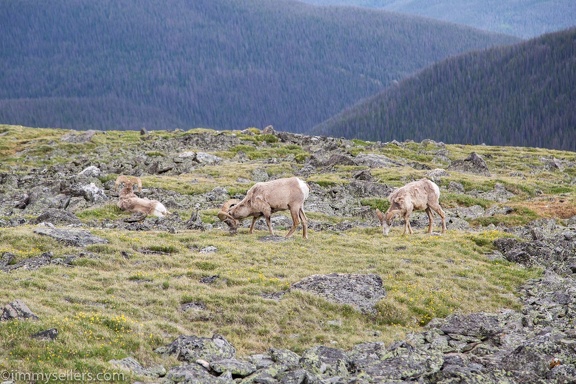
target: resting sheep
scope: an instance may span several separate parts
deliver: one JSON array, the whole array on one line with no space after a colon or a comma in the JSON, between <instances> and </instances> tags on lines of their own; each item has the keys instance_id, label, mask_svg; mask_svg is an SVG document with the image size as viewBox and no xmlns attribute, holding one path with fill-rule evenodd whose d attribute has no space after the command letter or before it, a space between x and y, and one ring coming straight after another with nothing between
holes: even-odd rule
<instances>
[{"instance_id":1,"label":"resting sheep","mask_svg":"<svg viewBox=\"0 0 576 384\"><path fill-rule=\"evenodd\" d=\"M269 230L270 234L274 235L270 218L273 213L280 211L289 210L291 214L293 224L286 237L292 236L301 221L303 228L303 237L307 239L307 218L303 209L305 200L309 197L309 188L305 182L295 176L290 178L284 178L266 182L261 182L257 183L248 190L245 197L239 202L226 201L218 215L220 219L228 224L232 232L236 232L238 225L241 220L251 216L253 218L249 232L253 233L255 223L258 218L264 216Z\"/></svg>"},{"instance_id":2,"label":"resting sheep","mask_svg":"<svg viewBox=\"0 0 576 384\"><path fill-rule=\"evenodd\" d=\"M148 215L153 215L158 217L162 217L171 214L165 207L163 204L156 200L152 200L145 198L140 198L134 193L132 184L128 181L120 192L117 206L122 210L137 213L145 214L144 218Z\"/></svg>"},{"instance_id":3,"label":"resting sheep","mask_svg":"<svg viewBox=\"0 0 576 384\"><path fill-rule=\"evenodd\" d=\"M138 185L138 192L142 192L142 183L140 178L136 176L133 176L119 175L115 181L114 190L117 191L120 184L125 184L123 185L131 184L132 186L136 184Z\"/></svg>"},{"instance_id":4,"label":"resting sheep","mask_svg":"<svg viewBox=\"0 0 576 384\"><path fill-rule=\"evenodd\" d=\"M408 230L409 234L413 234L409 219L411 214L414 210L425 210L429 219L429 224L428 233L432 233L433 217L432 211L438 213L442 221L442 234L446 229L445 216L444 212L439 204L440 191L438 186L433 182L427 179L423 179L406 184L404 186L393 191L389 196L390 206L385 215L378 209L376 209L376 214L381 223L384 235L388 235L393 220L396 215L400 215L405 219L404 235Z\"/></svg>"}]
</instances>

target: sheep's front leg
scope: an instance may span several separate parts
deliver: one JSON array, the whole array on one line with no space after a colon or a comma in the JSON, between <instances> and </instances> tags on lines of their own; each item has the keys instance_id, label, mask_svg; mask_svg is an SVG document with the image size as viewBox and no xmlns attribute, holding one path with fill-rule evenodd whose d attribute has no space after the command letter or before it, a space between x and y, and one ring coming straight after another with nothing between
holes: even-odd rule
<instances>
[{"instance_id":1,"label":"sheep's front leg","mask_svg":"<svg viewBox=\"0 0 576 384\"><path fill-rule=\"evenodd\" d=\"M271 218L269 214L266 214L265 217L266 223L268 226L270 235L273 236L274 236L274 234L271 222Z\"/></svg>"},{"instance_id":2,"label":"sheep's front leg","mask_svg":"<svg viewBox=\"0 0 576 384\"><path fill-rule=\"evenodd\" d=\"M257 218L258 217L254 216L253 215L252 220L249 230L249 233L252 234L254 229L255 224L257 220Z\"/></svg>"},{"instance_id":3,"label":"sheep's front leg","mask_svg":"<svg viewBox=\"0 0 576 384\"><path fill-rule=\"evenodd\" d=\"M409 235L410 234L413 234L413 231L410 224L410 217L411 211L406 211L406 212L404 215L405 225L403 235L405 235L408 230Z\"/></svg>"}]
</instances>

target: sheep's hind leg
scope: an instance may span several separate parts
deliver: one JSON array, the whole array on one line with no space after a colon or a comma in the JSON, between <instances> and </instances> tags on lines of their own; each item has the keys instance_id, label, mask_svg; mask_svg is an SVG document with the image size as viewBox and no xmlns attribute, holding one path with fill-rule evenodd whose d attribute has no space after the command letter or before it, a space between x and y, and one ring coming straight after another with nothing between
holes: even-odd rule
<instances>
[{"instance_id":1,"label":"sheep's hind leg","mask_svg":"<svg viewBox=\"0 0 576 384\"><path fill-rule=\"evenodd\" d=\"M300 221L298 215L299 212L295 210L291 210L290 213L291 213L292 221L293 223L291 228L285 237L291 237L297 228L298 225Z\"/></svg>"},{"instance_id":2,"label":"sheep's hind leg","mask_svg":"<svg viewBox=\"0 0 576 384\"><path fill-rule=\"evenodd\" d=\"M428 233L430 234L432 233L433 223L433 218L432 209L431 211L430 207L427 207L425 211L426 211L427 215L428 215L429 221Z\"/></svg>"},{"instance_id":3,"label":"sheep's hind leg","mask_svg":"<svg viewBox=\"0 0 576 384\"><path fill-rule=\"evenodd\" d=\"M446 216L445 213L439 204L432 204L434 205L430 205L430 208L436 212L441 217L442 227L442 233L445 233L446 229L447 231L445 217Z\"/></svg>"},{"instance_id":4,"label":"sheep's hind leg","mask_svg":"<svg viewBox=\"0 0 576 384\"><path fill-rule=\"evenodd\" d=\"M303 209L301 207L299 210L299 215L303 229L303 238L307 239L308 238L307 233L307 218L305 213Z\"/></svg>"}]
</instances>

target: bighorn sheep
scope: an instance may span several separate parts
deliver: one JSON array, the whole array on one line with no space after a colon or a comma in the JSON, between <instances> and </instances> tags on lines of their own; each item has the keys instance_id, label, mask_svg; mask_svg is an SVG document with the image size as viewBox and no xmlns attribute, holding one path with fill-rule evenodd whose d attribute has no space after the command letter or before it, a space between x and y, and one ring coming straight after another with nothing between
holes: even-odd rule
<instances>
[{"instance_id":1,"label":"bighorn sheep","mask_svg":"<svg viewBox=\"0 0 576 384\"><path fill-rule=\"evenodd\" d=\"M442 234L446 229L445 216L444 212L439 204L440 191L438 186L433 182L427 179L423 179L406 184L404 186L393 191L388 198L391 204L385 215L378 209L376 209L376 214L381 223L384 235L388 235L393 220L396 215L400 215L405 219L404 235L408 230L409 234L413 234L409 219L411 214L414 210L425 210L429 219L429 224L428 233L432 233L433 217L432 211L435 211L441 217L442 223Z\"/></svg>"},{"instance_id":2,"label":"bighorn sheep","mask_svg":"<svg viewBox=\"0 0 576 384\"><path fill-rule=\"evenodd\" d=\"M148 215L153 215L158 217L162 217L171 214L165 207L163 204L156 200L152 200L138 197L133 191L132 183L127 182L122 190L120 191L119 198L117 205L120 209L131 212L145 214L144 218Z\"/></svg>"},{"instance_id":3,"label":"bighorn sheep","mask_svg":"<svg viewBox=\"0 0 576 384\"><path fill-rule=\"evenodd\" d=\"M252 216L253 218L249 232L253 233L254 226L257 219L262 216L265 218L270 234L274 235L270 218L273 213L280 211L289 210L292 218L293 224L286 237L292 236L301 221L303 228L303 237L307 239L307 218L303 209L304 201L309 197L309 188L305 182L295 176L290 178L284 178L266 182L261 182L257 183L248 190L244 199L239 202L235 203L229 200L223 206L218 215L219 218L228 224L232 232L236 232L240 220Z\"/></svg>"},{"instance_id":4,"label":"bighorn sheep","mask_svg":"<svg viewBox=\"0 0 576 384\"><path fill-rule=\"evenodd\" d=\"M140 178L136 176L133 176L119 175L116 180L115 182L114 189L116 192L118 189L119 185L123 183L124 185L131 184L132 186L137 183L138 187L138 192L142 192L142 183Z\"/></svg>"},{"instance_id":5,"label":"bighorn sheep","mask_svg":"<svg viewBox=\"0 0 576 384\"><path fill-rule=\"evenodd\" d=\"M235 220L233 220L229 217L228 212L231 207L238 204L241 201L237 199L231 199L227 201L221 206L219 213L217 215L219 219L223 222L225 222L229 227L231 235L232 234L236 234L237 232L237 225L235 225Z\"/></svg>"}]
</instances>

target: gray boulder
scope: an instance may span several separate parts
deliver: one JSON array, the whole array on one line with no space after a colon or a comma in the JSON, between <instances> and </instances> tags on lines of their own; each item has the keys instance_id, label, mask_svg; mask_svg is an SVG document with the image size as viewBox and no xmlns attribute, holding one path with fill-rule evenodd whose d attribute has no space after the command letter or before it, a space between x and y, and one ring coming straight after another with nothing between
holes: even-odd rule
<instances>
[{"instance_id":1,"label":"gray boulder","mask_svg":"<svg viewBox=\"0 0 576 384\"><path fill-rule=\"evenodd\" d=\"M350 305L364 313L375 313L375 304L386 295L380 276L373 274L361 275L363 274L344 274L334 273L327 275L312 275L290 286L292 290L303 290L320 296L333 303Z\"/></svg>"},{"instance_id":2,"label":"gray boulder","mask_svg":"<svg viewBox=\"0 0 576 384\"><path fill-rule=\"evenodd\" d=\"M107 240L91 234L89 231L72 229L61 229L49 226L42 226L40 225L34 229L34 233L51 237L59 241L71 246L84 247L93 244L103 244L108 242Z\"/></svg>"},{"instance_id":3,"label":"gray boulder","mask_svg":"<svg viewBox=\"0 0 576 384\"><path fill-rule=\"evenodd\" d=\"M178 360L189 362L194 362L199 359L210 361L230 359L235 356L236 350L223 336L215 334L212 338L205 338L194 336L187 336L183 335L179 337L167 346L156 349L157 353L168 355L176 355Z\"/></svg>"},{"instance_id":4,"label":"gray boulder","mask_svg":"<svg viewBox=\"0 0 576 384\"><path fill-rule=\"evenodd\" d=\"M468 157L463 160L457 160L453 161L447 169L450 170L462 172L467 173L477 174L485 176L490 177L491 175L488 168L484 158L473 151Z\"/></svg>"},{"instance_id":5,"label":"gray boulder","mask_svg":"<svg viewBox=\"0 0 576 384\"><path fill-rule=\"evenodd\" d=\"M0 321L15 320L22 320L26 319L39 320L38 316L34 314L22 300L18 299L4 307L0 316Z\"/></svg>"}]
</instances>

